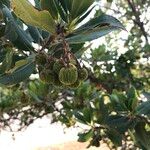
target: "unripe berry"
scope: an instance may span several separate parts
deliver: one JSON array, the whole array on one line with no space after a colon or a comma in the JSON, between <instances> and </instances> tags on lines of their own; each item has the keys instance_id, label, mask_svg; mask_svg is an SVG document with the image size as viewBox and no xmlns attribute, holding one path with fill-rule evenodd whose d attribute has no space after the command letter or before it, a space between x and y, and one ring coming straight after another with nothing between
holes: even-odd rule
<instances>
[{"instance_id":1,"label":"unripe berry","mask_svg":"<svg viewBox=\"0 0 150 150\"><path fill-rule=\"evenodd\" d=\"M82 80L86 80L88 77L88 71L84 68L80 69L78 71L78 79L84 81Z\"/></svg>"},{"instance_id":2,"label":"unripe berry","mask_svg":"<svg viewBox=\"0 0 150 150\"><path fill-rule=\"evenodd\" d=\"M77 69L73 64L69 64L69 65L70 66L61 68L60 72L59 73L59 78L60 82L61 82L65 85L69 85L73 84L77 81L78 75Z\"/></svg>"},{"instance_id":3,"label":"unripe berry","mask_svg":"<svg viewBox=\"0 0 150 150\"><path fill-rule=\"evenodd\" d=\"M53 71L58 74L62 67L64 67L63 63L58 60L54 63L53 67Z\"/></svg>"},{"instance_id":4,"label":"unripe berry","mask_svg":"<svg viewBox=\"0 0 150 150\"><path fill-rule=\"evenodd\" d=\"M47 61L47 57L46 54L41 52L42 53L38 53L35 57L35 62L39 65L45 65Z\"/></svg>"}]
</instances>

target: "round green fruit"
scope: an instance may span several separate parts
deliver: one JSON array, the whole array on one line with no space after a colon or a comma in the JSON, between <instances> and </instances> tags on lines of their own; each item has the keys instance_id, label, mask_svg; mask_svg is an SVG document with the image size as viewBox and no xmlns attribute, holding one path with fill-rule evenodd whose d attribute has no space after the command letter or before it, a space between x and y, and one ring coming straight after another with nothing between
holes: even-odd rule
<instances>
[{"instance_id":1,"label":"round green fruit","mask_svg":"<svg viewBox=\"0 0 150 150\"><path fill-rule=\"evenodd\" d=\"M56 80L56 78L53 84L54 86L59 87L63 87L63 84L58 80L60 79Z\"/></svg>"},{"instance_id":2,"label":"round green fruit","mask_svg":"<svg viewBox=\"0 0 150 150\"><path fill-rule=\"evenodd\" d=\"M39 65L44 65L47 61L47 57L45 53L38 53L35 57L35 62Z\"/></svg>"},{"instance_id":3,"label":"round green fruit","mask_svg":"<svg viewBox=\"0 0 150 150\"><path fill-rule=\"evenodd\" d=\"M77 69L73 64L69 64L69 65L70 66L61 68L60 72L59 73L59 78L60 82L64 84L65 85L69 85L73 84L77 81L78 75Z\"/></svg>"},{"instance_id":4,"label":"round green fruit","mask_svg":"<svg viewBox=\"0 0 150 150\"><path fill-rule=\"evenodd\" d=\"M55 81L54 79L53 85L57 87L63 87L63 85L59 80L59 78L57 74L55 72Z\"/></svg>"},{"instance_id":5,"label":"round green fruit","mask_svg":"<svg viewBox=\"0 0 150 150\"><path fill-rule=\"evenodd\" d=\"M63 63L58 60L54 63L53 67L53 71L58 74L62 67L64 67Z\"/></svg>"},{"instance_id":6,"label":"round green fruit","mask_svg":"<svg viewBox=\"0 0 150 150\"><path fill-rule=\"evenodd\" d=\"M53 84L55 80L55 75L52 71L48 70L43 70L42 73L41 71L39 75L41 80L46 83Z\"/></svg>"},{"instance_id":7,"label":"round green fruit","mask_svg":"<svg viewBox=\"0 0 150 150\"><path fill-rule=\"evenodd\" d=\"M88 71L84 68L80 69L78 71L78 79L84 81L82 80L86 80L88 77Z\"/></svg>"},{"instance_id":8,"label":"round green fruit","mask_svg":"<svg viewBox=\"0 0 150 150\"><path fill-rule=\"evenodd\" d=\"M77 80L75 83L68 86L70 88L77 88L81 85L81 81Z\"/></svg>"}]
</instances>

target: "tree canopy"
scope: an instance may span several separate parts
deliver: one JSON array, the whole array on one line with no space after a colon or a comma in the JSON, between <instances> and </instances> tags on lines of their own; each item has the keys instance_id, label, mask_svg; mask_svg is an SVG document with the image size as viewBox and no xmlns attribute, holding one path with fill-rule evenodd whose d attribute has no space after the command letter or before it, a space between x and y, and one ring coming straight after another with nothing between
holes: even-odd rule
<instances>
[{"instance_id":1,"label":"tree canopy","mask_svg":"<svg viewBox=\"0 0 150 150\"><path fill-rule=\"evenodd\" d=\"M2 129L13 130L13 123L18 125L18 131L23 129L30 125L37 119L50 114L50 119L51 123L60 122L68 127L76 126L77 121L85 125L89 128L83 129L83 132L78 134L80 142L84 142L89 141L89 146L100 147L100 141L107 143L110 148L135 149L139 148L146 150L150 150L150 54L149 35L150 28L148 10L150 2L145 0L107 0L106 4L99 0L96 1L92 0L64 0L34 0L34 6L28 0L1 0L0 3L0 102L0 125ZM99 42L98 47L92 48L94 39ZM94 14L91 18L91 13Z\"/></svg>"}]
</instances>

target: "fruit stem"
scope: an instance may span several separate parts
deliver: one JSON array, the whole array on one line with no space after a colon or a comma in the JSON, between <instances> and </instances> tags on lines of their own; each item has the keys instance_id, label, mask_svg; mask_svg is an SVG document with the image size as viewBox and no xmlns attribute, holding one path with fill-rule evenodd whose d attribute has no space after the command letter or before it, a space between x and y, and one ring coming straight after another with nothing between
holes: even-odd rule
<instances>
[{"instance_id":1,"label":"fruit stem","mask_svg":"<svg viewBox=\"0 0 150 150\"><path fill-rule=\"evenodd\" d=\"M64 58L66 62L67 66L69 66L69 59L70 61L69 57L70 53L70 49L69 45L66 41L63 33L61 34L63 47L64 53Z\"/></svg>"},{"instance_id":2,"label":"fruit stem","mask_svg":"<svg viewBox=\"0 0 150 150\"><path fill-rule=\"evenodd\" d=\"M46 47L50 45L50 43L54 41L55 40L55 36L54 35L50 35L47 39L47 40L43 45L41 49L38 51L43 51Z\"/></svg>"}]
</instances>

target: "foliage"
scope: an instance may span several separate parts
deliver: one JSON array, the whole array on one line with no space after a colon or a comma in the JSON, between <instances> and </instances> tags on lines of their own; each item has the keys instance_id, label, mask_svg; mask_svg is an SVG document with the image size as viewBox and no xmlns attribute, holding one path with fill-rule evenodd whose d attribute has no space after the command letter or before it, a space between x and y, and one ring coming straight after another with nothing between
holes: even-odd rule
<instances>
[{"instance_id":1,"label":"foliage","mask_svg":"<svg viewBox=\"0 0 150 150\"><path fill-rule=\"evenodd\" d=\"M147 1L133 1L129 0L125 1L108 0L106 6L99 6L100 1L88 0L81 0L80 3L76 0L35 0L35 6L26 0L1 0L0 5L0 88L1 95L0 104L0 126L4 129L9 129L13 130L13 123L18 122L18 130L23 129L31 124L35 119L51 114L51 123L56 122L60 122L68 127L75 126L78 121L88 127L83 132L78 134L80 142L84 142L89 141L89 146L100 146L100 141L106 142L110 148L132 149L137 147L148 150L150 149L149 136L150 138L150 81L149 54L150 45L149 47L148 21L147 16L145 16L149 2ZM129 28L129 32L123 31L122 34L129 34L125 37L120 37L120 32L114 32L106 36L104 43L101 42L97 48L91 48L91 41L101 37L109 33L118 29L125 30ZM91 12L99 7L94 16L87 21ZM112 13L120 19L118 20L105 12ZM145 17L145 21L141 21L141 17ZM115 7L110 7L115 4ZM123 46L118 44L120 42ZM125 28L122 23L126 26Z\"/></svg>"}]
</instances>

